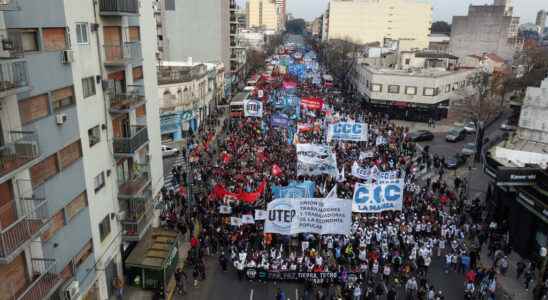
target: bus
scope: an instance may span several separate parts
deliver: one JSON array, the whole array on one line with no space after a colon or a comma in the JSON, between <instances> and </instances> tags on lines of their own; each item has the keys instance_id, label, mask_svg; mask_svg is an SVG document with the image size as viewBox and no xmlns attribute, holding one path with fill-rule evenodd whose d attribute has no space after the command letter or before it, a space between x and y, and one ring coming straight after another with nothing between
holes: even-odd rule
<instances>
[{"instance_id":1,"label":"bus","mask_svg":"<svg viewBox=\"0 0 548 300\"><path fill-rule=\"evenodd\" d=\"M232 98L232 100L230 103L229 107L230 117L235 118L240 118L244 117L244 101L248 98L250 93L248 92L240 92Z\"/></svg>"}]
</instances>

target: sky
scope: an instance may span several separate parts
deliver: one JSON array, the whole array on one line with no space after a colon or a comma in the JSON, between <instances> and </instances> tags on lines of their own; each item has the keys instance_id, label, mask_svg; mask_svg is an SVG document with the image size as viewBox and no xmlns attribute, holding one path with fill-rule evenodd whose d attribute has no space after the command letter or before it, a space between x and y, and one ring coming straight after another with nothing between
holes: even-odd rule
<instances>
[{"instance_id":1,"label":"sky","mask_svg":"<svg viewBox=\"0 0 548 300\"><path fill-rule=\"evenodd\" d=\"M494 0L432 0L434 9L433 14L433 21L441 20L451 22L452 16L457 15L466 15L468 6L470 4L482 5L483 4L492 4ZM322 14L327 7L328 0L287 0L287 5L288 13L292 13L295 18L302 18L308 21L312 20ZM548 3L543 0L513 0L514 8L514 15L521 17L520 23L534 22L539 9L548 9ZM241 7L245 7L245 0L236 0ZM540 6L543 1L545 3L544 7Z\"/></svg>"}]
</instances>

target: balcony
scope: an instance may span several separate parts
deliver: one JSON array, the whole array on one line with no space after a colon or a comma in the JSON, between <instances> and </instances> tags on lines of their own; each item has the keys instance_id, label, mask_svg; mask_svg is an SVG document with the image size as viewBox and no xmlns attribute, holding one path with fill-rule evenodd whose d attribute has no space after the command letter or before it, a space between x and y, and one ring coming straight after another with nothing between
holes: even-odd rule
<instances>
[{"instance_id":1,"label":"balcony","mask_svg":"<svg viewBox=\"0 0 548 300\"><path fill-rule=\"evenodd\" d=\"M0 58L19 58L24 56L23 46L22 39L22 34L20 30L14 29L0 29L0 36L2 48L3 51L0 51Z\"/></svg>"},{"instance_id":2,"label":"balcony","mask_svg":"<svg viewBox=\"0 0 548 300\"><path fill-rule=\"evenodd\" d=\"M119 192L118 197L122 199L131 198L141 197L147 194L145 191L149 189L149 185L151 181L150 172L150 163L143 164L133 163L130 172L129 176L126 178L119 178L118 186Z\"/></svg>"},{"instance_id":3,"label":"balcony","mask_svg":"<svg viewBox=\"0 0 548 300\"><path fill-rule=\"evenodd\" d=\"M150 226L152 221L153 215L153 210L149 209L148 211L137 220L133 221L130 220L122 221L122 225L123 239L126 241L138 241L143 237Z\"/></svg>"},{"instance_id":4,"label":"balcony","mask_svg":"<svg viewBox=\"0 0 548 300\"><path fill-rule=\"evenodd\" d=\"M40 152L38 142L38 135L30 131L10 131L4 139L6 143L0 147L0 183L6 181L11 176L12 176L21 170L29 167L40 158Z\"/></svg>"},{"instance_id":5,"label":"balcony","mask_svg":"<svg viewBox=\"0 0 548 300\"><path fill-rule=\"evenodd\" d=\"M124 66L129 63L138 61L142 60L142 50L140 42L126 42L120 45L104 45L105 55L105 66L116 67Z\"/></svg>"},{"instance_id":6,"label":"balcony","mask_svg":"<svg viewBox=\"0 0 548 300\"><path fill-rule=\"evenodd\" d=\"M22 252L24 247L44 231L49 220L48 214L47 203L44 190L36 190L34 191L30 190L24 191L19 191L19 208L18 210L14 201L9 202L0 208L0 214L4 216L10 215L17 211L17 219L10 224L2 224L0 221L0 263L9 263L14 258ZM31 187L30 181L17 181L18 190L22 190L23 183Z\"/></svg>"},{"instance_id":7,"label":"balcony","mask_svg":"<svg viewBox=\"0 0 548 300\"><path fill-rule=\"evenodd\" d=\"M22 60L0 62L0 97L4 97L14 95L23 91L28 88L29 85L27 67L27 62Z\"/></svg>"},{"instance_id":8,"label":"balcony","mask_svg":"<svg viewBox=\"0 0 548 300\"><path fill-rule=\"evenodd\" d=\"M31 258L31 262L32 266L31 275L32 282L21 294L11 298L18 300L26 300L47 299L57 288L62 282L61 278L55 270L56 264L54 259L43 259Z\"/></svg>"},{"instance_id":9,"label":"balcony","mask_svg":"<svg viewBox=\"0 0 548 300\"><path fill-rule=\"evenodd\" d=\"M118 16L138 14L139 12L139 5L138 0L99 0L100 8L100 14L103 16Z\"/></svg>"},{"instance_id":10,"label":"balcony","mask_svg":"<svg viewBox=\"0 0 548 300\"><path fill-rule=\"evenodd\" d=\"M132 110L144 104L146 100L144 93L144 87L142 86L133 85L127 87L126 92L114 92L110 97L110 112L113 114L127 113Z\"/></svg>"},{"instance_id":11,"label":"balcony","mask_svg":"<svg viewBox=\"0 0 548 300\"><path fill-rule=\"evenodd\" d=\"M146 212L153 208L153 200L151 188L149 183L144 189L141 194L136 196L125 198L119 197L120 206L120 210L125 212L125 221L137 221L146 214Z\"/></svg>"},{"instance_id":12,"label":"balcony","mask_svg":"<svg viewBox=\"0 0 548 300\"><path fill-rule=\"evenodd\" d=\"M148 135L147 126L130 126L128 136L124 137L114 137L113 142L113 146L115 155L122 156L133 156L134 153L149 142Z\"/></svg>"}]
</instances>

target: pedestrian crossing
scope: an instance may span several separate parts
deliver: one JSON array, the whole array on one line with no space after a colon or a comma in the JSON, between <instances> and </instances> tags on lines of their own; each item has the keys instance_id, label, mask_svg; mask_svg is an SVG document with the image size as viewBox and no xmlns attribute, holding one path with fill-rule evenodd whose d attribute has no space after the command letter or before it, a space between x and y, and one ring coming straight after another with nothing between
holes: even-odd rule
<instances>
[{"instance_id":1,"label":"pedestrian crossing","mask_svg":"<svg viewBox=\"0 0 548 300\"><path fill-rule=\"evenodd\" d=\"M172 189L176 190L180 187L178 183L174 185L173 184L173 174L170 172L173 167L181 165L183 170L186 172L187 170L187 164L182 155L178 154L173 162L171 166L166 166L170 169L168 169L166 174L164 177L164 187L168 190Z\"/></svg>"}]
</instances>

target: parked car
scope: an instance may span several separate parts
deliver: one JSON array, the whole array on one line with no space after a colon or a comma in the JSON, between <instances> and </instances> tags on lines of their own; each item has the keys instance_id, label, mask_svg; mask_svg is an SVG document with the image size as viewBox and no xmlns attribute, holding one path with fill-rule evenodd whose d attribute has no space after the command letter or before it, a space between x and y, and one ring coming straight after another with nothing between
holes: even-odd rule
<instances>
[{"instance_id":1,"label":"parked car","mask_svg":"<svg viewBox=\"0 0 548 300\"><path fill-rule=\"evenodd\" d=\"M465 138L466 132L464 129L465 128L456 127L451 129L450 129L446 136L446 141L451 142L457 142L462 140Z\"/></svg>"},{"instance_id":2,"label":"parked car","mask_svg":"<svg viewBox=\"0 0 548 300\"><path fill-rule=\"evenodd\" d=\"M176 148L171 147L164 145L162 145L161 148L162 153L162 157L168 157L177 155L179 152L180 151Z\"/></svg>"},{"instance_id":3,"label":"parked car","mask_svg":"<svg viewBox=\"0 0 548 300\"><path fill-rule=\"evenodd\" d=\"M468 133L475 133L476 131L476 126L474 122L466 122L463 128L464 128L464 130Z\"/></svg>"},{"instance_id":4,"label":"parked car","mask_svg":"<svg viewBox=\"0 0 548 300\"><path fill-rule=\"evenodd\" d=\"M461 151L461 155L462 154L466 156L470 156L475 154L476 152L477 147L475 143L466 143L463 147Z\"/></svg>"},{"instance_id":5,"label":"parked car","mask_svg":"<svg viewBox=\"0 0 548 300\"><path fill-rule=\"evenodd\" d=\"M454 156L450 157L445 160L445 167L448 169L458 169L458 168L466 163L467 157L465 156L461 153L456 153Z\"/></svg>"},{"instance_id":6,"label":"parked car","mask_svg":"<svg viewBox=\"0 0 548 300\"><path fill-rule=\"evenodd\" d=\"M409 133L409 137L412 142L426 141L430 141L434 139L434 136L432 132L425 130L420 130L413 132Z\"/></svg>"},{"instance_id":7,"label":"parked car","mask_svg":"<svg viewBox=\"0 0 548 300\"><path fill-rule=\"evenodd\" d=\"M502 124L501 125L500 129L504 131L514 131L518 128L514 125L512 125L507 121Z\"/></svg>"}]
</instances>

